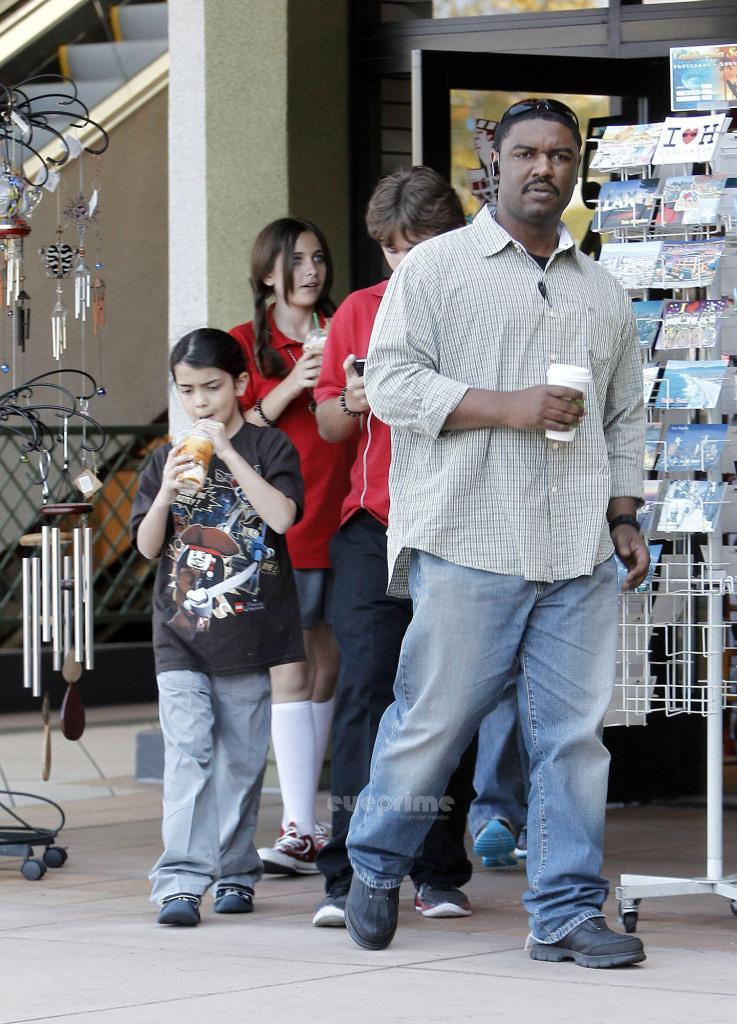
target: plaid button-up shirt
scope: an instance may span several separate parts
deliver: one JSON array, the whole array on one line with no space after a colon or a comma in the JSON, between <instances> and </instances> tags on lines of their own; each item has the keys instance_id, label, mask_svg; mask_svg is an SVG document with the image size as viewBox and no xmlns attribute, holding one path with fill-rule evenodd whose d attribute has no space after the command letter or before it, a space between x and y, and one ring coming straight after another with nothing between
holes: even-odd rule
<instances>
[{"instance_id":1,"label":"plaid button-up shirt","mask_svg":"<svg viewBox=\"0 0 737 1024\"><path fill-rule=\"evenodd\" d=\"M613 550L604 513L611 497L641 498L644 431L641 359L631 302L612 276L577 250L565 226L561 228L559 244L543 272L525 249L497 224L488 206L466 227L424 242L410 252L392 277L375 322L366 369L366 391L373 412L392 427L388 545L391 593L406 594L409 551L416 548L460 565L544 582L590 574ZM551 443L542 430L521 431L505 427L443 431L444 424L469 388L515 391L546 383L546 369L553 362L590 367L593 379L586 402L587 413L572 442Z\"/></svg>"}]
</instances>

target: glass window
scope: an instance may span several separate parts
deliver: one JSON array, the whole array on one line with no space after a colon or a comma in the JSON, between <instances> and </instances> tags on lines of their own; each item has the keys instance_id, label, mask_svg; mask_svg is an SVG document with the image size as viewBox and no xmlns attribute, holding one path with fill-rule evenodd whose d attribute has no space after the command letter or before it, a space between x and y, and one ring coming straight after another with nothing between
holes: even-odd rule
<instances>
[{"instance_id":1,"label":"glass window","mask_svg":"<svg viewBox=\"0 0 737 1024\"><path fill-rule=\"evenodd\" d=\"M467 216L473 216L487 199L490 186L488 179L492 170L489 166L490 150L494 124L509 106L536 93L516 93L488 91L451 90L451 182L459 195ZM585 138L589 118L607 116L610 109L610 96L568 95L550 93L546 96L563 102L574 109L579 119L581 134ZM574 197L563 218L577 242L582 242L592 218L592 213L581 200L579 180Z\"/></svg>"},{"instance_id":2,"label":"glass window","mask_svg":"<svg viewBox=\"0 0 737 1024\"><path fill-rule=\"evenodd\" d=\"M608 0L433 0L433 17L437 19L459 17L472 17L499 14L532 13L608 7Z\"/></svg>"}]
</instances>

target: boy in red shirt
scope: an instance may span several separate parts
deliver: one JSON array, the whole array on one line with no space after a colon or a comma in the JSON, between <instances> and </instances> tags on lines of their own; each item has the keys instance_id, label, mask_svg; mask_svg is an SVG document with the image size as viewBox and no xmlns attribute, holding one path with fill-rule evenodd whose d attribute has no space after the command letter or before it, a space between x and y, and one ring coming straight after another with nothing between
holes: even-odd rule
<instances>
[{"instance_id":1,"label":"boy in red shirt","mask_svg":"<svg viewBox=\"0 0 737 1024\"><path fill-rule=\"evenodd\" d=\"M389 507L388 479L391 454L390 428L373 416L366 401L361 374L375 317L388 281L350 294L334 315L315 395L320 436L333 443L359 435L357 454L351 470L351 487L341 509L341 527L330 545L335 575L334 628L342 656L333 729L332 782L333 839L318 853L317 864L326 878L326 894L312 921L317 926L343 926L344 906L352 871L344 845L355 800L368 780L371 756L379 721L391 701L401 642L412 615L411 601L388 596L386 535ZM379 244L392 271L415 243L465 224L461 203L448 183L428 167L399 170L380 182L370 200L366 216L369 233ZM470 915L470 903L460 887L470 879L472 868L464 849L466 814L473 795L472 781L476 749L469 748L449 784L448 807L442 807L411 874L417 890L415 908L427 917Z\"/></svg>"}]
</instances>

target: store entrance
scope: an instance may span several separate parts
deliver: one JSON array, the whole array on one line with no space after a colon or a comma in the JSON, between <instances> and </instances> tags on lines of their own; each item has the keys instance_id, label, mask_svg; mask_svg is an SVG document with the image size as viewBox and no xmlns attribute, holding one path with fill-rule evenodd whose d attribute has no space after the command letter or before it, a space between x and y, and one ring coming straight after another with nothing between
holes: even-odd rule
<instances>
[{"instance_id":1,"label":"store entrance","mask_svg":"<svg viewBox=\"0 0 737 1024\"><path fill-rule=\"evenodd\" d=\"M500 113L518 97L566 95L577 99L581 112L600 110L606 102L612 115L621 116L631 123L662 119L670 111L668 59L664 57L632 58L611 58L513 53L475 53L423 50L412 53L413 160L433 167L448 178L452 176L453 107L460 102L454 93L472 94L473 101Z\"/></svg>"},{"instance_id":2,"label":"store entrance","mask_svg":"<svg viewBox=\"0 0 737 1024\"><path fill-rule=\"evenodd\" d=\"M441 51L414 51L412 66L412 90L413 162L432 166L450 180L461 198L467 215L472 216L482 203L490 200L494 185L489 182L489 153L494 124L509 105L531 95L559 99L577 112L584 140L597 135L605 123L641 123L660 120L669 113L668 66L667 58L620 59L500 53L473 54ZM598 187L588 180L588 158L592 144L587 142L579 186L563 219L585 252L594 240L587 236L591 220L591 211Z\"/></svg>"}]
</instances>

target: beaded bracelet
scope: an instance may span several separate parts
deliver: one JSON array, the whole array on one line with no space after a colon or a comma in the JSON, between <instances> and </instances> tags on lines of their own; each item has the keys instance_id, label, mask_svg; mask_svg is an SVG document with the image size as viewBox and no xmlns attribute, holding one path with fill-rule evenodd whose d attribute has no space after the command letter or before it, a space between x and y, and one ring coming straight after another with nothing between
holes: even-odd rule
<instances>
[{"instance_id":1,"label":"beaded bracelet","mask_svg":"<svg viewBox=\"0 0 737 1024\"><path fill-rule=\"evenodd\" d=\"M254 403L254 409L267 426L274 427L276 426L276 420L269 419L264 412L262 407L262 403L261 398Z\"/></svg>"},{"instance_id":2,"label":"beaded bracelet","mask_svg":"<svg viewBox=\"0 0 737 1024\"><path fill-rule=\"evenodd\" d=\"M361 416L361 413L350 410L347 406L345 398L347 390L347 385L340 391L339 397L340 405L343 412L348 416L353 418L357 418Z\"/></svg>"}]
</instances>

